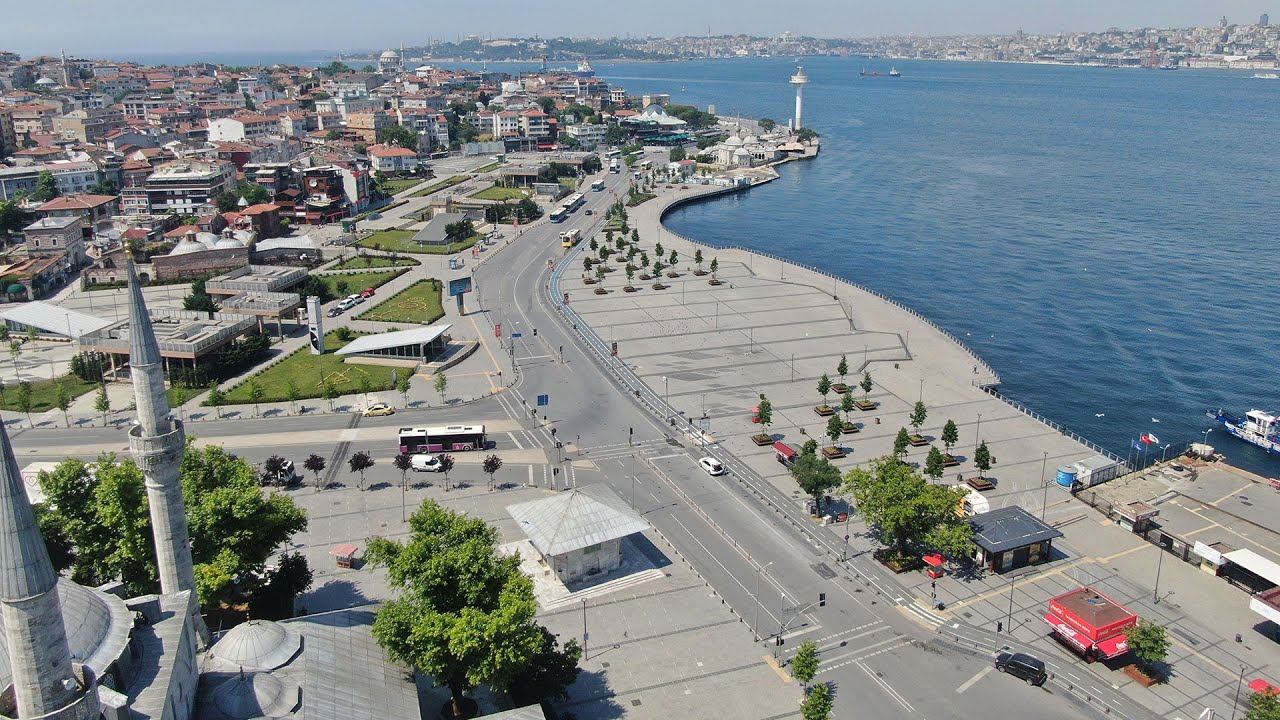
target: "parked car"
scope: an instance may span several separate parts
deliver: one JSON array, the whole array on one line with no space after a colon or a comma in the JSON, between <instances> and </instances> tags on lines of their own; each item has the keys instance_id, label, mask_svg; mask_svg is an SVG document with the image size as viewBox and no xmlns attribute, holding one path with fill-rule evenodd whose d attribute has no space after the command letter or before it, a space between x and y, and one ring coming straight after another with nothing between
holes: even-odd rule
<instances>
[{"instance_id":1,"label":"parked car","mask_svg":"<svg viewBox=\"0 0 1280 720\"><path fill-rule=\"evenodd\" d=\"M411 469L415 472L437 472L442 471L443 467L439 461L435 456L427 454L416 454L411 457Z\"/></svg>"},{"instance_id":2,"label":"parked car","mask_svg":"<svg viewBox=\"0 0 1280 720\"><path fill-rule=\"evenodd\" d=\"M285 459L278 473L270 473L264 470L261 476L261 481L263 485L276 485L283 486L295 484L299 480L293 461Z\"/></svg>"},{"instance_id":3,"label":"parked car","mask_svg":"<svg viewBox=\"0 0 1280 720\"><path fill-rule=\"evenodd\" d=\"M1047 678L1047 674L1044 661L1024 653L1012 652L1000 652L995 659L995 668L1002 673L1006 673L1024 680L1028 685L1042 685Z\"/></svg>"},{"instance_id":4,"label":"parked car","mask_svg":"<svg viewBox=\"0 0 1280 720\"><path fill-rule=\"evenodd\" d=\"M376 293L375 288L371 287L367 287L359 294L363 298L368 298L373 297Z\"/></svg>"},{"instance_id":5,"label":"parked car","mask_svg":"<svg viewBox=\"0 0 1280 720\"><path fill-rule=\"evenodd\" d=\"M349 298L343 298L335 307L341 311L339 312L343 312L352 308L357 304Z\"/></svg>"},{"instance_id":6,"label":"parked car","mask_svg":"<svg viewBox=\"0 0 1280 720\"><path fill-rule=\"evenodd\" d=\"M346 297L347 300L352 302L353 305L356 305L365 302L365 296L361 294L353 294Z\"/></svg>"},{"instance_id":7,"label":"parked car","mask_svg":"<svg viewBox=\"0 0 1280 720\"><path fill-rule=\"evenodd\" d=\"M590 216L594 215L594 211L591 209L587 209L584 214L588 216Z\"/></svg>"},{"instance_id":8,"label":"parked car","mask_svg":"<svg viewBox=\"0 0 1280 720\"><path fill-rule=\"evenodd\" d=\"M372 403L361 413L366 417L385 416L394 414L395 410L386 403Z\"/></svg>"},{"instance_id":9,"label":"parked car","mask_svg":"<svg viewBox=\"0 0 1280 720\"><path fill-rule=\"evenodd\" d=\"M703 457L698 460L699 466L711 476L718 476L726 473L726 468L721 462L711 457Z\"/></svg>"},{"instance_id":10,"label":"parked car","mask_svg":"<svg viewBox=\"0 0 1280 720\"><path fill-rule=\"evenodd\" d=\"M326 314L330 318L339 316L343 313L346 308L344 308L340 306L335 306L329 309Z\"/></svg>"}]
</instances>

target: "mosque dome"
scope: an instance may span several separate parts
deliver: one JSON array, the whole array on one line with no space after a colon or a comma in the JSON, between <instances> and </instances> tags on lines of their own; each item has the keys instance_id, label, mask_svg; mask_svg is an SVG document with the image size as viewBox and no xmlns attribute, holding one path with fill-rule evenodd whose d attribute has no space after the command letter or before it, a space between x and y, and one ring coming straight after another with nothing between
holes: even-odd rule
<instances>
[{"instance_id":1,"label":"mosque dome","mask_svg":"<svg viewBox=\"0 0 1280 720\"><path fill-rule=\"evenodd\" d=\"M233 236L224 236L216 241L214 244L213 249L243 249L246 245L240 240Z\"/></svg>"},{"instance_id":2,"label":"mosque dome","mask_svg":"<svg viewBox=\"0 0 1280 720\"><path fill-rule=\"evenodd\" d=\"M759 140L757 136L753 135L748 135L743 141L743 145L752 145L759 144Z\"/></svg>"},{"instance_id":3,"label":"mosque dome","mask_svg":"<svg viewBox=\"0 0 1280 720\"><path fill-rule=\"evenodd\" d=\"M743 139L737 135L731 135L725 140L724 144L729 147L739 147L743 145Z\"/></svg>"},{"instance_id":4,"label":"mosque dome","mask_svg":"<svg viewBox=\"0 0 1280 720\"><path fill-rule=\"evenodd\" d=\"M42 77L35 81L36 85L44 87L54 87L58 85L56 81L50 78L46 77Z\"/></svg>"},{"instance_id":5,"label":"mosque dome","mask_svg":"<svg viewBox=\"0 0 1280 720\"><path fill-rule=\"evenodd\" d=\"M301 638L297 632L278 623L260 620L251 620L231 629L210 649L210 655L234 666L253 671L270 671L287 664L301 650Z\"/></svg>"},{"instance_id":6,"label":"mosque dome","mask_svg":"<svg viewBox=\"0 0 1280 720\"><path fill-rule=\"evenodd\" d=\"M171 256L175 256L206 251L209 247L195 239L190 235L179 240L173 249L167 254Z\"/></svg>"},{"instance_id":7,"label":"mosque dome","mask_svg":"<svg viewBox=\"0 0 1280 720\"><path fill-rule=\"evenodd\" d=\"M223 716L235 720L252 720L257 718L284 717L293 713L300 703L300 688L295 684L288 684L283 680L268 673L242 673L225 681L213 691L213 703Z\"/></svg>"},{"instance_id":8,"label":"mosque dome","mask_svg":"<svg viewBox=\"0 0 1280 720\"><path fill-rule=\"evenodd\" d=\"M379 58L382 61L387 61L394 62L400 59L399 54L395 50L389 49L382 52Z\"/></svg>"},{"instance_id":9,"label":"mosque dome","mask_svg":"<svg viewBox=\"0 0 1280 720\"><path fill-rule=\"evenodd\" d=\"M133 618L122 600L117 597L82 586L64 578L58 581L58 593L69 647L74 661L89 666L99 677L126 652ZM0 687L6 687L13 681L6 635L0 631Z\"/></svg>"}]
</instances>

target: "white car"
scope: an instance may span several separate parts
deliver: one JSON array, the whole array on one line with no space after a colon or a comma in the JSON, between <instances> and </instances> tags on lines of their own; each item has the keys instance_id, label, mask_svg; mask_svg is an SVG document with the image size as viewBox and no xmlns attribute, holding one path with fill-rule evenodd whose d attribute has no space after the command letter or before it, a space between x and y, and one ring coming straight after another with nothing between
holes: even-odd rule
<instances>
[{"instance_id":1,"label":"white car","mask_svg":"<svg viewBox=\"0 0 1280 720\"><path fill-rule=\"evenodd\" d=\"M364 303L366 298L360 294L352 294L347 297L346 300L351 302L354 305Z\"/></svg>"},{"instance_id":2,"label":"white car","mask_svg":"<svg viewBox=\"0 0 1280 720\"><path fill-rule=\"evenodd\" d=\"M712 457L703 457L698 460L698 465L711 476L717 476L724 475L727 471L726 467L719 461Z\"/></svg>"},{"instance_id":3,"label":"white car","mask_svg":"<svg viewBox=\"0 0 1280 720\"><path fill-rule=\"evenodd\" d=\"M411 457L411 469L415 472L438 472L442 470L441 464L435 456L426 454L416 454Z\"/></svg>"},{"instance_id":4,"label":"white car","mask_svg":"<svg viewBox=\"0 0 1280 720\"><path fill-rule=\"evenodd\" d=\"M345 298L336 305L335 307L341 311L345 311L355 307L356 303L349 298Z\"/></svg>"}]
</instances>

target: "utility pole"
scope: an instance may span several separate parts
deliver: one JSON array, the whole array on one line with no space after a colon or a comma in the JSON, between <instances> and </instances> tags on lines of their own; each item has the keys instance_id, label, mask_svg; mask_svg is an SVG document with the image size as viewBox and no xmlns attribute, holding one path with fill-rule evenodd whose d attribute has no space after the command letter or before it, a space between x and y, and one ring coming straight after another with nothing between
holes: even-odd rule
<instances>
[{"instance_id":1,"label":"utility pole","mask_svg":"<svg viewBox=\"0 0 1280 720\"><path fill-rule=\"evenodd\" d=\"M1044 522L1047 508L1047 492L1049 485L1046 478L1047 466L1047 451L1044 450L1042 460L1042 483L1044 490L1042 501L1042 506L1041 521Z\"/></svg>"},{"instance_id":2,"label":"utility pole","mask_svg":"<svg viewBox=\"0 0 1280 720\"><path fill-rule=\"evenodd\" d=\"M582 606L583 616L582 614L583 626L582 659L585 661L588 657L588 651L587 642L588 638L587 623L587 599L583 597Z\"/></svg>"}]
</instances>

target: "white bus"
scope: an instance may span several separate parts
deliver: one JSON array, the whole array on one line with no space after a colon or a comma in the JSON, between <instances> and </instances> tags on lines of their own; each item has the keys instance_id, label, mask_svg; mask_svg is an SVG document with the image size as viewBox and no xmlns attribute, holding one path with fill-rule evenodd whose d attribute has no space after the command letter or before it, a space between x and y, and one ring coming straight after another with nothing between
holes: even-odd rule
<instances>
[{"instance_id":1,"label":"white bus","mask_svg":"<svg viewBox=\"0 0 1280 720\"><path fill-rule=\"evenodd\" d=\"M574 193L567 198L563 206L570 212L573 212L584 204L585 200L585 195L581 193Z\"/></svg>"},{"instance_id":2,"label":"white bus","mask_svg":"<svg viewBox=\"0 0 1280 720\"><path fill-rule=\"evenodd\" d=\"M640 164L641 170L650 170L652 166L652 162L649 160L645 160Z\"/></svg>"},{"instance_id":3,"label":"white bus","mask_svg":"<svg viewBox=\"0 0 1280 720\"><path fill-rule=\"evenodd\" d=\"M601 192L605 190L605 184L603 180L597 180L592 183L591 188L592 192Z\"/></svg>"},{"instance_id":4,"label":"white bus","mask_svg":"<svg viewBox=\"0 0 1280 720\"><path fill-rule=\"evenodd\" d=\"M613 149L605 153L605 157L616 158L621 156L621 149Z\"/></svg>"},{"instance_id":5,"label":"white bus","mask_svg":"<svg viewBox=\"0 0 1280 720\"><path fill-rule=\"evenodd\" d=\"M399 429L399 440L400 452L409 454L476 450L487 449L487 441L484 425L452 425L445 427L412 427Z\"/></svg>"},{"instance_id":6,"label":"white bus","mask_svg":"<svg viewBox=\"0 0 1280 720\"><path fill-rule=\"evenodd\" d=\"M564 207L558 207L549 214L549 221L552 223L561 223L565 221L569 213Z\"/></svg>"},{"instance_id":7,"label":"white bus","mask_svg":"<svg viewBox=\"0 0 1280 720\"><path fill-rule=\"evenodd\" d=\"M562 247L567 249L576 246L581 239L581 230L577 228L561 233Z\"/></svg>"}]
</instances>

